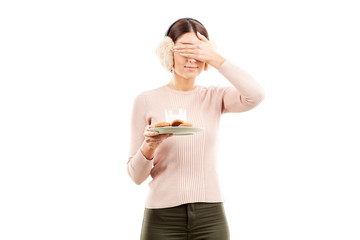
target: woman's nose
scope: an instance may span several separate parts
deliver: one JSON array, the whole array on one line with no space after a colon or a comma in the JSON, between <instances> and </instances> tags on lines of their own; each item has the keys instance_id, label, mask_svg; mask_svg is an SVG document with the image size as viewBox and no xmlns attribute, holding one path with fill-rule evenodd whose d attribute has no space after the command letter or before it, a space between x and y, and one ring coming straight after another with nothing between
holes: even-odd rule
<instances>
[{"instance_id":1,"label":"woman's nose","mask_svg":"<svg viewBox=\"0 0 360 240\"><path fill-rule=\"evenodd\" d=\"M188 61L194 63L196 62L196 60L192 58L189 58Z\"/></svg>"}]
</instances>

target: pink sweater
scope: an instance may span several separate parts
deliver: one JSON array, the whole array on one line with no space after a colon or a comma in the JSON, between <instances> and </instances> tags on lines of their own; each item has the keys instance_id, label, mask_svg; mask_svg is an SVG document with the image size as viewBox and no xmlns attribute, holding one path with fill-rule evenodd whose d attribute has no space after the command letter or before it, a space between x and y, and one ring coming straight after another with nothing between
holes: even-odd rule
<instances>
[{"instance_id":1,"label":"pink sweater","mask_svg":"<svg viewBox=\"0 0 360 240\"><path fill-rule=\"evenodd\" d=\"M264 99L264 93L262 87L247 73L227 60L218 70L234 87L206 87L198 86L190 91L178 91L165 86L152 90L144 92L137 96L134 102L131 124L131 138L130 155L127 165L128 174L136 184L140 184L151 175L152 179L149 184L149 191L145 208L165 208L193 202L224 202L219 185L217 170L218 129L221 114L231 112L242 112L252 109ZM140 148L144 140L143 134L146 127L165 120L164 109L173 109L176 108L185 108L187 112L186 120L195 126L205 129L193 135L183 136L174 136L166 140L158 147L152 160L147 160L143 155Z\"/></svg>"}]
</instances>

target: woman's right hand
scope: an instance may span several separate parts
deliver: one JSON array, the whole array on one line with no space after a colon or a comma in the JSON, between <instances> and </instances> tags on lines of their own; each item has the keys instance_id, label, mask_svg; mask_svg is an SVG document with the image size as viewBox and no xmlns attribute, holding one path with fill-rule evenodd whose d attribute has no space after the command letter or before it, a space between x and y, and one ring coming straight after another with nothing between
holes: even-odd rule
<instances>
[{"instance_id":1,"label":"woman's right hand","mask_svg":"<svg viewBox=\"0 0 360 240\"><path fill-rule=\"evenodd\" d=\"M154 127L150 126L149 126L145 129L144 134L145 139L141 148L141 151L145 157L149 160L152 160L155 151L160 144L165 140L173 135L174 134L160 134L156 131L150 131L149 129Z\"/></svg>"}]
</instances>

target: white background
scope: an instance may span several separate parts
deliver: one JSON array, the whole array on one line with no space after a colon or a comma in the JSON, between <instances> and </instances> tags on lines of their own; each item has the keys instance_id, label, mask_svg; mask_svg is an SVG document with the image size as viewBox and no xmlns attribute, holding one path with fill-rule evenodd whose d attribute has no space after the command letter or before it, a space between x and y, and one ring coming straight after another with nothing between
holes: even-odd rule
<instances>
[{"instance_id":1,"label":"white background","mask_svg":"<svg viewBox=\"0 0 360 240\"><path fill-rule=\"evenodd\" d=\"M0 2L0 239L139 239L148 181L137 187L126 174L129 143L129 122L133 99L140 92L166 84L172 76L161 68L154 51L170 24L181 17L194 17L203 23L218 46L218 52L252 74L266 90L266 100L256 108L243 114L227 114L223 116L220 130L219 171L226 202L225 206L230 227L232 239L254 240L273 239L279 240L310 239L360 239L359 111L360 49L360 16L356 1L322 1L318 0L282 1L127 1L22 1ZM225 85L230 84L214 68L200 75L197 85Z\"/></svg>"}]
</instances>

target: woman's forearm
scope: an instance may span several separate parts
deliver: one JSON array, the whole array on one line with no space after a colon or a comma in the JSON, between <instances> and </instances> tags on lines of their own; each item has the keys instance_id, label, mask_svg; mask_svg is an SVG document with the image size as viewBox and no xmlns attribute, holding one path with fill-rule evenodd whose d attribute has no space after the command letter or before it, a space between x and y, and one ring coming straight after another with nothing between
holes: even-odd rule
<instances>
[{"instance_id":1,"label":"woman's forearm","mask_svg":"<svg viewBox=\"0 0 360 240\"><path fill-rule=\"evenodd\" d=\"M249 73L237 66L228 61L225 61L218 70L223 76L229 80L229 81L241 94L249 99L253 100L255 102L261 102L265 96L264 90L261 86Z\"/></svg>"}]
</instances>

